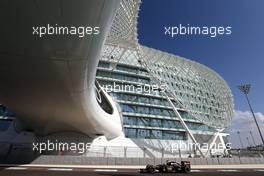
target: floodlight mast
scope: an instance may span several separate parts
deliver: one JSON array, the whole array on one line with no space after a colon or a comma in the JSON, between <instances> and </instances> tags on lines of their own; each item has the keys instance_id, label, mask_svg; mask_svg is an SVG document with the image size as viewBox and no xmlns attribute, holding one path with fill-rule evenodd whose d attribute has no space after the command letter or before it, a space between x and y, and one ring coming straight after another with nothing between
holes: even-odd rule
<instances>
[{"instance_id":1,"label":"floodlight mast","mask_svg":"<svg viewBox=\"0 0 264 176\"><path fill-rule=\"evenodd\" d=\"M244 85L239 85L238 88L242 93L244 93L246 98L252 114L258 130L259 134L261 138L263 147L264 147L264 141L260 128L254 113L253 110L253 109L250 103L248 96L251 86L250 84L242 84Z\"/></svg>"}]
</instances>

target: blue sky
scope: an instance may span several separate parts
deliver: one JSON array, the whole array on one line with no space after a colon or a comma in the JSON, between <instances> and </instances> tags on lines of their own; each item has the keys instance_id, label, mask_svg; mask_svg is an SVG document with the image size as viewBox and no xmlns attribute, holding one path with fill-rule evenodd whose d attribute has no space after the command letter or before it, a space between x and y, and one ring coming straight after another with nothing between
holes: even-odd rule
<instances>
[{"instance_id":1,"label":"blue sky","mask_svg":"<svg viewBox=\"0 0 264 176\"><path fill-rule=\"evenodd\" d=\"M139 42L144 45L158 49L194 60L208 66L217 72L226 80L230 87L234 96L235 110L246 113L249 109L244 97L238 90L236 86L241 83L252 83L252 88L249 97L250 97L254 111L260 113L260 119L264 113L264 80L264 9L264 0L202 0L143 0L140 11L138 28L139 36ZM232 26L232 34L214 38L203 36L180 36L172 38L164 35L164 26L177 26L180 24L185 25L189 24L192 26ZM239 113L235 113L236 118L240 117Z\"/></svg>"}]
</instances>

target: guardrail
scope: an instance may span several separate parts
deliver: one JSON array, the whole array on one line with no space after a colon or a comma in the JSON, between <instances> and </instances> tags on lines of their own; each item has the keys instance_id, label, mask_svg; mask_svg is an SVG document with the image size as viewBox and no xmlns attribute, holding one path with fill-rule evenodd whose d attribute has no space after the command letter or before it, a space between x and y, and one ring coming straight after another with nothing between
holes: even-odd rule
<instances>
[{"instance_id":1,"label":"guardrail","mask_svg":"<svg viewBox=\"0 0 264 176\"><path fill-rule=\"evenodd\" d=\"M246 164L264 164L264 158L187 158L183 159L177 158L115 158L109 157L111 158L94 157L72 156L41 156L34 161L33 160L33 164L42 164L75 165L141 165L152 164L154 165L166 162L166 160L175 160L177 161L186 160L190 161L192 165L225 165Z\"/></svg>"}]
</instances>

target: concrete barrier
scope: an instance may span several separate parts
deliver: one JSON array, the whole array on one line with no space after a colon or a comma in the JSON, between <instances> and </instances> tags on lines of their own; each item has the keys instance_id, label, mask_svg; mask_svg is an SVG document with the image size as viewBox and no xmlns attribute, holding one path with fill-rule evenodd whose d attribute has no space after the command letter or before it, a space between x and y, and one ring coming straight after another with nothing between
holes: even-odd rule
<instances>
[{"instance_id":1,"label":"concrete barrier","mask_svg":"<svg viewBox=\"0 0 264 176\"><path fill-rule=\"evenodd\" d=\"M66 156L42 155L29 163L36 164L42 164L75 165L132 165L130 166L137 165L142 165L151 164L155 165L159 164L164 163L168 160L174 160L179 162L182 161L190 161L192 165L225 165L248 164L264 164L264 158L258 158L254 157L248 158L244 157L238 158L130 158L108 157L98 157L76 156ZM11 162L15 160L15 158L11 158L11 161L4 163L13 163Z\"/></svg>"}]
</instances>

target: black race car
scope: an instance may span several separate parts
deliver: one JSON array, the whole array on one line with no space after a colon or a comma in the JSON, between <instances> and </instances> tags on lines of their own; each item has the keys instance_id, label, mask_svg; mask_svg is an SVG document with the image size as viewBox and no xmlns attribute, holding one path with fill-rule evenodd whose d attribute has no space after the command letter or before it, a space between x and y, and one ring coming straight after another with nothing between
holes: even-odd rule
<instances>
[{"instance_id":1,"label":"black race car","mask_svg":"<svg viewBox=\"0 0 264 176\"><path fill-rule=\"evenodd\" d=\"M140 173L152 173L156 172L163 173L188 173L192 170L191 169L190 161L181 161L181 163L179 163L175 161L168 161L164 164L160 164L155 166L150 164L146 165L146 168L142 169L140 169Z\"/></svg>"}]
</instances>

